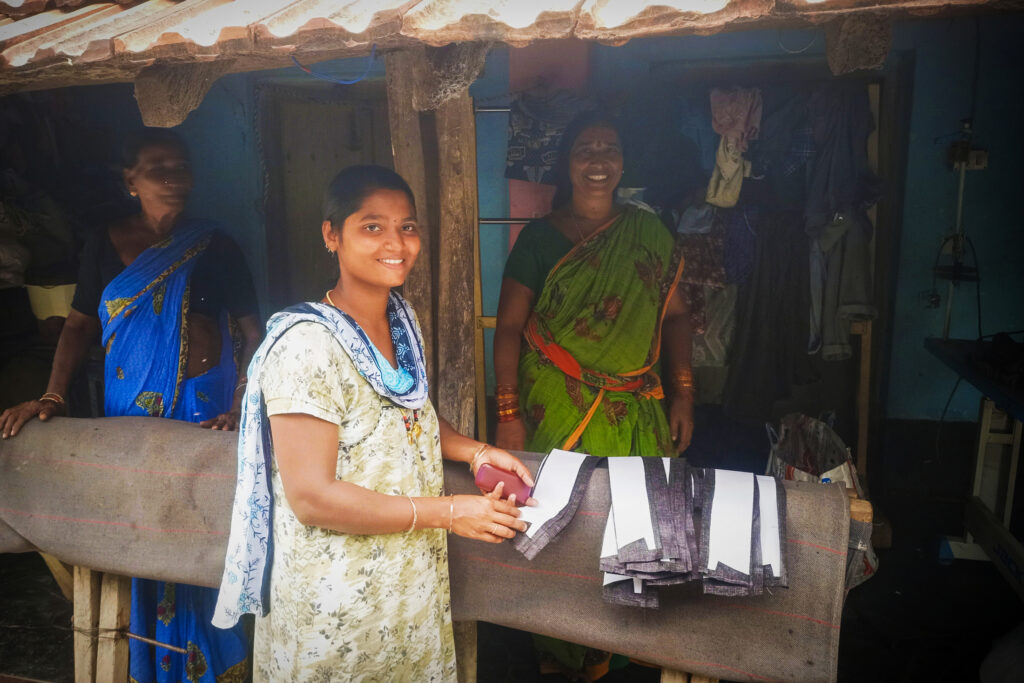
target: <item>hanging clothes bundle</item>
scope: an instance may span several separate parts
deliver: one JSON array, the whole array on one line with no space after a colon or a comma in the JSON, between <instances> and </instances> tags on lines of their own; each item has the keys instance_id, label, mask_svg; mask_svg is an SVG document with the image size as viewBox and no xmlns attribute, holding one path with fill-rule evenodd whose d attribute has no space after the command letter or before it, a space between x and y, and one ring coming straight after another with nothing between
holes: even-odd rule
<instances>
[{"instance_id":1,"label":"hanging clothes bundle","mask_svg":"<svg viewBox=\"0 0 1024 683\"><path fill-rule=\"evenodd\" d=\"M744 177L750 175L751 163L743 158L750 141L758 137L761 120L762 102L760 89L716 89L710 92L712 123L713 128L721 137L716 154L714 166L706 195L706 202L721 207L732 207L738 201Z\"/></svg>"},{"instance_id":2,"label":"hanging clothes bundle","mask_svg":"<svg viewBox=\"0 0 1024 683\"><path fill-rule=\"evenodd\" d=\"M867 91L863 85L841 83L819 88L811 97L808 104L816 151L808 177L807 198L804 213L806 232L812 238L811 299L809 352L821 351L823 360L844 360L853 356L849 339L851 322L875 319L878 312L872 301L870 243L873 230L867 211L880 197L880 181L868 166L867 141L874 127Z\"/></svg>"},{"instance_id":3,"label":"hanging clothes bundle","mask_svg":"<svg viewBox=\"0 0 1024 683\"><path fill-rule=\"evenodd\" d=\"M521 93L510 104L506 171L505 178L544 184L553 185L557 182L554 176L562 135L569 123L579 114L595 107L592 101L563 90L558 90L551 93Z\"/></svg>"}]
</instances>

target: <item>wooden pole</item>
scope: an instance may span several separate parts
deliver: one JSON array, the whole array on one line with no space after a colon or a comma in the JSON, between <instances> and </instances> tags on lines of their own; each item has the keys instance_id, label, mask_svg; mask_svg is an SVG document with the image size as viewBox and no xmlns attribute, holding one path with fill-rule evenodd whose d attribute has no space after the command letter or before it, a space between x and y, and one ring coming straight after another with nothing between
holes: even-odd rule
<instances>
[{"instance_id":1,"label":"wooden pole","mask_svg":"<svg viewBox=\"0 0 1024 683\"><path fill-rule=\"evenodd\" d=\"M475 121L472 99L467 92L444 103L436 112L440 193L437 327L438 349L438 411L461 433L473 436L475 423L474 406L475 371L474 360L474 233L477 229L477 203Z\"/></svg>"},{"instance_id":2,"label":"wooden pole","mask_svg":"<svg viewBox=\"0 0 1024 683\"><path fill-rule=\"evenodd\" d=\"M92 683L96 680L97 648L96 630L99 624L101 574L84 567L75 566L73 570L74 594L72 623L74 630L73 640L74 658L74 683Z\"/></svg>"},{"instance_id":3,"label":"wooden pole","mask_svg":"<svg viewBox=\"0 0 1024 683\"><path fill-rule=\"evenodd\" d=\"M73 587L74 583L71 566L65 564L55 556L41 551L40 555L49 569L59 588L66 599L73 602Z\"/></svg>"},{"instance_id":4,"label":"wooden pole","mask_svg":"<svg viewBox=\"0 0 1024 683\"><path fill-rule=\"evenodd\" d=\"M421 234L421 253L403 288L403 295L415 309L423 333L428 376L432 397L436 400L437 361L436 356L433 254L437 240L437 226L433 225L431 208L434 202L430 192L420 113L413 108L413 94L418 82L422 81L426 63L424 49L420 47L386 53L385 57L386 79L390 133L395 170L406 180L413 192Z\"/></svg>"},{"instance_id":5,"label":"wooden pole","mask_svg":"<svg viewBox=\"0 0 1024 683\"><path fill-rule=\"evenodd\" d=\"M129 656L128 639L122 634L112 631L126 631L129 625L131 594L131 578L114 574L105 573L102 577L100 592L99 625L100 632L96 652L96 681L124 681L128 680Z\"/></svg>"},{"instance_id":6,"label":"wooden pole","mask_svg":"<svg viewBox=\"0 0 1024 683\"><path fill-rule=\"evenodd\" d=\"M857 403L857 441L856 464L857 471L863 485L867 485L867 461L869 430L871 383L872 370L871 366L872 326L871 320L854 322L851 326L851 332L860 335L860 364L858 376Z\"/></svg>"}]
</instances>

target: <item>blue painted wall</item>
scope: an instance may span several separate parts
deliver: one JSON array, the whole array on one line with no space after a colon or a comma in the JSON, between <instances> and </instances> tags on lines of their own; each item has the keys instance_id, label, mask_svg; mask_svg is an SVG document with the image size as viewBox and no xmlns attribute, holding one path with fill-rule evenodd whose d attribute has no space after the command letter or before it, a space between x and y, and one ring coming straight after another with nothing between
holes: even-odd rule
<instances>
[{"instance_id":1,"label":"blue painted wall","mask_svg":"<svg viewBox=\"0 0 1024 683\"><path fill-rule=\"evenodd\" d=\"M915 50L915 77L900 262L896 283L893 348L887 414L892 418L937 419L956 381L956 375L921 349L921 340L927 336L941 336L945 310L946 282L937 283L943 299L940 309L926 309L919 295L932 287L931 270L942 236L952 230L955 220L958 175L945 165L946 135L959 129L959 120L970 116L975 49L975 21L970 18L900 24L894 36L895 48ZM1019 14L985 17L977 23L980 40L974 143L989 150L989 169L967 173L963 217L966 233L976 245L980 264L983 333L1024 329L1024 223L1018 203L1022 184L1021 160L1024 155L1024 79L1019 68L1024 61L1024 20ZM975 286L967 283L955 294L951 337L977 337ZM976 420L980 394L964 383L950 405L947 420Z\"/></svg>"},{"instance_id":2,"label":"blue painted wall","mask_svg":"<svg viewBox=\"0 0 1024 683\"><path fill-rule=\"evenodd\" d=\"M509 216L509 202L508 183L504 176L506 153L508 113L481 112L476 115L477 167L479 216L500 219ZM509 225L482 225L480 231L483 314L487 316L496 315L502 273L508 252ZM501 107L509 104L509 67L507 50L496 50L489 53L483 72L471 88L470 93L478 107ZM493 330L487 329L485 333L486 381L488 394L494 392L493 353Z\"/></svg>"},{"instance_id":3,"label":"blue painted wall","mask_svg":"<svg viewBox=\"0 0 1024 683\"><path fill-rule=\"evenodd\" d=\"M914 85L904 213L895 294L895 314L886 415L897 419L938 419L956 376L922 350L923 338L941 334L944 308L927 309L919 296L932 286L931 268L940 241L954 223L957 175L944 164L946 141L935 139L958 130L960 120L970 115L972 90L976 89L976 144L989 149L989 169L968 175L964 216L966 228L978 249L982 275L981 289L985 332L1024 329L1024 234L1017 201L1021 185L1020 159L1024 158L1024 82L1018 66L1024 62L1024 18L1018 14L981 18L977 23L980 43L977 87L973 87L976 24L973 18L911 21L895 25L892 50L914 53ZM228 76L216 83L200 107L180 126L193 148L197 178L193 208L224 223L242 247L251 265L262 302L266 303L266 273L271 266L264 246L262 180L255 125L257 83L309 78L293 68ZM619 48L594 45L591 60L591 88L613 90L646 81L652 63L668 61L707 61L825 54L822 30L769 30L720 35L635 40ZM476 118L480 214L504 217L508 212L507 182L503 177L507 115L483 113ZM130 85L77 88L84 113L108 126L130 128L140 124ZM484 313L494 315L508 236L505 226L484 226L481 231ZM470 91L480 104L501 105L508 102L508 49L497 49L489 56L483 74ZM953 336L974 337L976 327L972 285L964 285L955 297ZM977 414L978 394L964 385L951 404L947 419L974 420ZM362 75L365 58L324 63L314 68L344 78ZM378 60L369 76L380 79L384 69Z\"/></svg>"}]
</instances>

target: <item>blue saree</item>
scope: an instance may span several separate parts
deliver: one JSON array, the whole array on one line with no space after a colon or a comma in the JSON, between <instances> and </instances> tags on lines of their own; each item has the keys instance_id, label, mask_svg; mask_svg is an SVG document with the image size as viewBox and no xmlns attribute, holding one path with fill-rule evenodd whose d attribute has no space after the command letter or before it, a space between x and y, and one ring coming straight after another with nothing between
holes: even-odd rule
<instances>
[{"instance_id":1,"label":"blue saree","mask_svg":"<svg viewBox=\"0 0 1024 683\"><path fill-rule=\"evenodd\" d=\"M105 350L105 415L110 416L149 416L199 422L230 410L236 373L226 311L220 312L221 352L218 365L199 376L186 379L188 344L189 279L198 259L211 241L211 228L198 221L188 221L177 227L168 237L144 251L103 290L99 311ZM212 628L209 622L218 596L215 589L143 579L133 579L130 632L187 650L184 654L130 640L130 679L137 683L231 683L244 681L248 670L248 639L240 625L229 631Z\"/></svg>"}]
</instances>

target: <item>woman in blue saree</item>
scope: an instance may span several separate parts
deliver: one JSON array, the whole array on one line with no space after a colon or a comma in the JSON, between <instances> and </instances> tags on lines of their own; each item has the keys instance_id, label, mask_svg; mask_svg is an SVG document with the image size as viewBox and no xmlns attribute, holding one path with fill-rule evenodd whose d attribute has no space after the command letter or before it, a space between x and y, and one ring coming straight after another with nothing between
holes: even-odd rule
<instances>
[{"instance_id":1,"label":"woman in blue saree","mask_svg":"<svg viewBox=\"0 0 1024 683\"><path fill-rule=\"evenodd\" d=\"M238 367L246 367L262 336L251 278L238 247L211 223L183 215L193 183L186 145L175 133L160 129L142 129L126 142L122 160L124 180L129 193L139 201L140 211L98 231L86 243L76 293L56 351L47 391L40 399L18 405L0 414L0 431L5 439L16 434L26 420L64 414L64 400L70 381L97 335L105 348L104 405L106 416L149 416L183 420L214 429L236 430L245 381L238 382ZM207 588L133 578L131 632L182 649L183 653L131 640L130 679L139 683L182 681L220 683L245 680L248 670L248 640L241 626L226 632L210 626L217 590Z\"/></svg>"}]
</instances>

